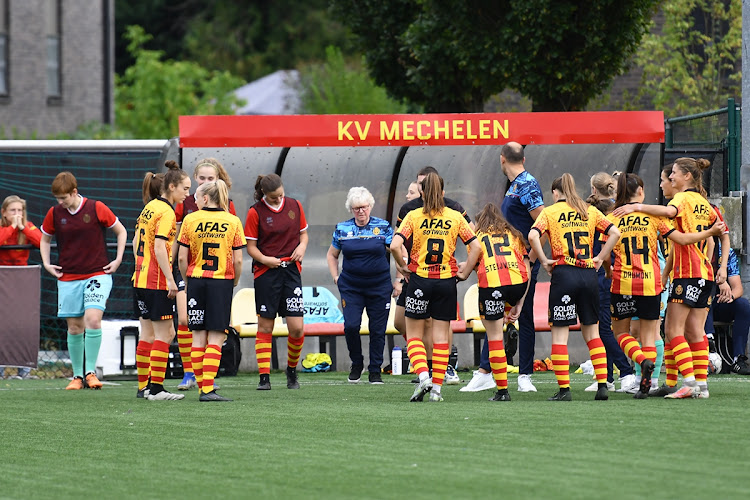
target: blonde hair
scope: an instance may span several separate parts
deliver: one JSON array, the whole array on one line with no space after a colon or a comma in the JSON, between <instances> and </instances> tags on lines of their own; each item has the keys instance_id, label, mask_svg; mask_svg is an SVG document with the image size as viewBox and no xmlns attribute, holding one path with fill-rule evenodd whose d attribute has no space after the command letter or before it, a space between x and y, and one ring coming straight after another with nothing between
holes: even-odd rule
<instances>
[{"instance_id":1,"label":"blonde hair","mask_svg":"<svg viewBox=\"0 0 750 500\"><path fill-rule=\"evenodd\" d=\"M606 198L612 199L616 192L616 182L613 176L605 172L598 172L592 176L590 182L600 196Z\"/></svg>"},{"instance_id":2,"label":"blonde hair","mask_svg":"<svg viewBox=\"0 0 750 500\"><path fill-rule=\"evenodd\" d=\"M228 196L228 190L225 182L218 178L216 181L207 182L199 186L196 191L196 195L205 195L218 207L228 212L229 203Z\"/></svg>"},{"instance_id":3,"label":"blonde hair","mask_svg":"<svg viewBox=\"0 0 750 500\"><path fill-rule=\"evenodd\" d=\"M18 196L16 195L11 195L6 197L2 204L2 212L5 212L10 204L18 202L22 204L23 215L22 216L23 225L25 226L27 222L27 216L26 201ZM19 245L23 245L26 241L26 237L23 232L19 231L18 242ZM0 219L0 226L5 227L12 225L6 222L4 215Z\"/></svg>"},{"instance_id":4,"label":"blonde hair","mask_svg":"<svg viewBox=\"0 0 750 500\"><path fill-rule=\"evenodd\" d=\"M227 190L231 189L232 182L227 172L221 163L215 158L210 157L208 158L204 158L198 161L194 169L193 177L196 178L199 169L205 167L210 167L214 169L216 173L217 178L221 180L226 184Z\"/></svg>"},{"instance_id":5,"label":"blonde hair","mask_svg":"<svg viewBox=\"0 0 750 500\"><path fill-rule=\"evenodd\" d=\"M551 189L560 192L567 203L570 206L579 213L583 220L588 220L588 205L581 199L576 190L575 182L571 174L566 173L553 181Z\"/></svg>"}]
</instances>

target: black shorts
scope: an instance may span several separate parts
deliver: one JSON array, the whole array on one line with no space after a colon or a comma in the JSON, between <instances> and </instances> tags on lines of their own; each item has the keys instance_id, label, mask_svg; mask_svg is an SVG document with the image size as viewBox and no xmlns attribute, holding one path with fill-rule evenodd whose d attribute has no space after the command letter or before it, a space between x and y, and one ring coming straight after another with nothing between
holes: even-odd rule
<instances>
[{"instance_id":1,"label":"black shorts","mask_svg":"<svg viewBox=\"0 0 750 500\"><path fill-rule=\"evenodd\" d=\"M623 295L612 293L611 300L610 309L612 320L621 320L634 317L645 320L658 320L660 316L661 304L661 294L654 296Z\"/></svg>"},{"instance_id":2,"label":"black shorts","mask_svg":"<svg viewBox=\"0 0 750 500\"><path fill-rule=\"evenodd\" d=\"M176 302L174 298L169 299L167 290L158 290L138 288L134 288L134 309L135 313L139 318L154 321L172 320L176 313Z\"/></svg>"},{"instance_id":3,"label":"black shorts","mask_svg":"<svg viewBox=\"0 0 750 500\"><path fill-rule=\"evenodd\" d=\"M414 319L423 319L432 318L437 320L448 321L456 319L457 290L456 289L456 278L437 279L425 278L412 274L405 293L405 316Z\"/></svg>"},{"instance_id":4,"label":"black shorts","mask_svg":"<svg viewBox=\"0 0 750 500\"><path fill-rule=\"evenodd\" d=\"M288 265L268 270L254 280L256 304L256 313L262 318L274 319L277 314L282 317L302 317L304 313L301 279L297 266L293 263L288 263Z\"/></svg>"},{"instance_id":5,"label":"black shorts","mask_svg":"<svg viewBox=\"0 0 750 500\"><path fill-rule=\"evenodd\" d=\"M173 266L173 277L178 288L179 293L180 292L185 291L186 285L185 281L182 277L181 273L177 265Z\"/></svg>"},{"instance_id":6,"label":"black shorts","mask_svg":"<svg viewBox=\"0 0 750 500\"><path fill-rule=\"evenodd\" d=\"M404 279L403 278L400 280L402 284L402 291L397 298L396 302L396 306L398 306L405 307L406 295L406 290L408 285Z\"/></svg>"},{"instance_id":7,"label":"black shorts","mask_svg":"<svg viewBox=\"0 0 750 500\"><path fill-rule=\"evenodd\" d=\"M479 288L478 293L479 310L481 318L489 320L499 320L504 318L506 303L512 306L516 305L523 296L526 291L527 283L517 284L498 287Z\"/></svg>"},{"instance_id":8,"label":"black shorts","mask_svg":"<svg viewBox=\"0 0 750 500\"><path fill-rule=\"evenodd\" d=\"M598 279L596 270L565 265L556 265L553 270L550 285L550 290L548 316L550 325L557 326L568 326L575 325L578 317L582 325L593 325L599 323L599 291Z\"/></svg>"},{"instance_id":9,"label":"black shorts","mask_svg":"<svg viewBox=\"0 0 750 500\"><path fill-rule=\"evenodd\" d=\"M669 297L669 302L682 303L692 308L709 308L713 302L715 285L714 281L703 279L705 278L679 278L672 280Z\"/></svg>"},{"instance_id":10,"label":"black shorts","mask_svg":"<svg viewBox=\"0 0 750 500\"><path fill-rule=\"evenodd\" d=\"M225 332L229 325L234 284L232 279L205 279L188 277L188 327L192 330L204 330Z\"/></svg>"}]
</instances>

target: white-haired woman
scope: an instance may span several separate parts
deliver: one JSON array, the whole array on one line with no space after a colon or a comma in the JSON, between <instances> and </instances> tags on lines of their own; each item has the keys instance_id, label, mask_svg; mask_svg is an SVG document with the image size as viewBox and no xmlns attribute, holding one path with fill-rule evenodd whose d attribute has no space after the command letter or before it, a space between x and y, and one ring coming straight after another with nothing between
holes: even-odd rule
<instances>
[{"instance_id":1,"label":"white-haired woman","mask_svg":"<svg viewBox=\"0 0 750 500\"><path fill-rule=\"evenodd\" d=\"M352 187L348 193L345 205L347 210L352 212L353 218L337 224L333 234L332 243L327 253L328 267L334 282L339 288L343 310L345 335L352 365L348 381L352 383L359 382L364 365L360 335L361 318L365 307L369 318L370 351L368 371L370 384L382 384L381 369L385 339L385 332L389 310L392 287L389 262L387 257L394 231L388 221L370 215L375 202L372 195L365 187ZM343 253L343 269L339 272L339 257Z\"/></svg>"}]
</instances>

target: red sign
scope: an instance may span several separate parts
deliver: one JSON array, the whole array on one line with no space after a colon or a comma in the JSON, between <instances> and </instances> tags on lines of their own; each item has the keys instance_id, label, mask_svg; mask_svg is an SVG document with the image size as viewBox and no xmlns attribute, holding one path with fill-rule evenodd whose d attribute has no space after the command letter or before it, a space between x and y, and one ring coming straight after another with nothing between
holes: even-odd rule
<instances>
[{"instance_id":1,"label":"red sign","mask_svg":"<svg viewBox=\"0 0 750 500\"><path fill-rule=\"evenodd\" d=\"M358 146L498 145L513 141L523 144L597 144L620 143L664 143L664 117L661 111L627 111L621 112L500 113L460 114L384 115L329 115L181 116L179 122L181 147L283 147Z\"/></svg>"}]
</instances>

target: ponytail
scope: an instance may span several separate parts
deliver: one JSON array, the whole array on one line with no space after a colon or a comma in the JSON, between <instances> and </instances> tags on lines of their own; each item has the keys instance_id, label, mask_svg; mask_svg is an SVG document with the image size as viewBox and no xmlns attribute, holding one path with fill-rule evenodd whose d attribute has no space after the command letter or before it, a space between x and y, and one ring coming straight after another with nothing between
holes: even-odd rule
<instances>
[{"instance_id":1,"label":"ponytail","mask_svg":"<svg viewBox=\"0 0 750 500\"><path fill-rule=\"evenodd\" d=\"M428 216L433 217L442 213L445 205L443 194L444 184L443 180L438 174L430 173L425 176L421 182L423 191L422 197L424 202L423 213Z\"/></svg>"},{"instance_id":2,"label":"ponytail","mask_svg":"<svg viewBox=\"0 0 750 500\"><path fill-rule=\"evenodd\" d=\"M160 196L162 189L164 174L155 174L151 172L147 172L144 178L142 189L142 198L144 205L149 203L152 200Z\"/></svg>"},{"instance_id":3,"label":"ponytail","mask_svg":"<svg viewBox=\"0 0 750 500\"><path fill-rule=\"evenodd\" d=\"M643 180L636 174L628 173L630 174L624 174L619 176L617 184L617 196L615 202L615 209L630 202L635 195L639 187L644 188Z\"/></svg>"},{"instance_id":4,"label":"ponytail","mask_svg":"<svg viewBox=\"0 0 750 500\"><path fill-rule=\"evenodd\" d=\"M255 187L254 185L255 192L254 196L256 201L260 201L264 196L265 194L273 192L283 186L281 179L277 174L269 174L267 175L259 175L256 180Z\"/></svg>"},{"instance_id":5,"label":"ponytail","mask_svg":"<svg viewBox=\"0 0 750 500\"><path fill-rule=\"evenodd\" d=\"M228 190L226 184L220 179L215 180L217 181L207 182L198 187L196 194L200 195L206 195L213 204L225 211L228 211L228 207L229 203L228 198Z\"/></svg>"},{"instance_id":6,"label":"ponytail","mask_svg":"<svg viewBox=\"0 0 750 500\"><path fill-rule=\"evenodd\" d=\"M556 190L561 193L567 204L577 211L583 220L588 220L588 206L580 197L577 193L574 179L571 174L565 173L553 181L551 189Z\"/></svg>"}]
</instances>

